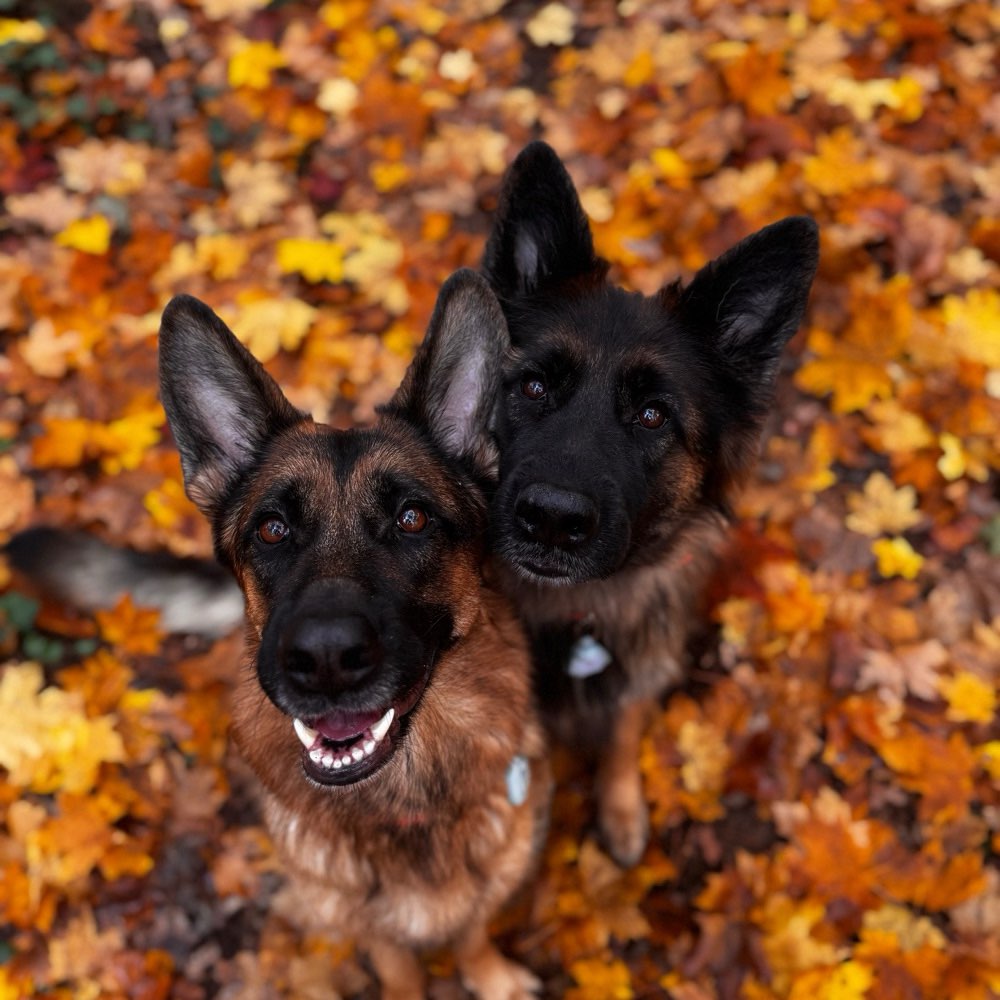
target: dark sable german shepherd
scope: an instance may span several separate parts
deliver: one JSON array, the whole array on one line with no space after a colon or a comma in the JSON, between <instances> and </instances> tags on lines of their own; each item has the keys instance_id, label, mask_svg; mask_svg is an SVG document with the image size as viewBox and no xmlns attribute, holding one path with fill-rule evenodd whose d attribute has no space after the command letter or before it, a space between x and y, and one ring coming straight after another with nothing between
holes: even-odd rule
<instances>
[{"instance_id":1,"label":"dark sable german shepherd","mask_svg":"<svg viewBox=\"0 0 1000 1000\"><path fill-rule=\"evenodd\" d=\"M181 455L186 491L211 521L217 556L232 569L247 599L247 656L234 706L233 737L263 785L266 822L292 876L298 911L357 940L370 957L388 998L423 997L422 973L413 949L449 944L467 987L486 1000L526 998L536 984L530 973L500 956L487 937L487 922L529 873L542 839L550 784L541 732L533 712L527 647L508 602L480 584L487 521L483 487L497 461L488 429L507 331L499 306L482 277L465 270L444 284L428 333L399 390L371 428L340 431L316 423L290 405L270 377L209 308L190 297L175 298L164 312L160 338L161 394Z\"/></svg>"},{"instance_id":2,"label":"dark sable german shepherd","mask_svg":"<svg viewBox=\"0 0 1000 1000\"><path fill-rule=\"evenodd\" d=\"M750 236L699 271L685 288L675 282L651 297L628 292L607 281L607 265L594 254L589 224L567 171L551 148L538 141L522 151L507 173L482 266L506 314L513 348L505 363L497 433L501 482L490 513L493 546L505 590L513 599L532 639L541 704L557 733L598 743L597 795L600 826L613 856L623 865L637 862L647 839L647 820L638 767L639 743L651 704L682 676L686 638L725 529L730 495L754 463L782 349L800 324L818 257L817 229L807 217L787 218Z\"/></svg>"}]
</instances>

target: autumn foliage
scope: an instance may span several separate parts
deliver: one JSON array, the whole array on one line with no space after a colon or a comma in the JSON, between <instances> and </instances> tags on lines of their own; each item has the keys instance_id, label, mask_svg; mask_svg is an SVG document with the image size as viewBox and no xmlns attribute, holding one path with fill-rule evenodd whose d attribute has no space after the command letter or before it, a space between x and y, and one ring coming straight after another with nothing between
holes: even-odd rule
<instances>
[{"instance_id":1,"label":"autumn foliage","mask_svg":"<svg viewBox=\"0 0 1000 1000\"><path fill-rule=\"evenodd\" d=\"M165 300L181 290L209 301L281 382L295 404L339 425L365 420L400 378L444 277L478 261L504 166L531 137L544 136L565 159L617 278L646 292L695 269L752 230L789 213L811 213L822 229L822 260L804 330L791 344L760 466L739 505L733 543L688 683L665 703L642 748L653 841L639 867L623 873L602 853L591 826L586 775L563 756L551 834L539 878L497 929L503 945L543 977L548 996L573 1000L665 996L680 1000L987 1000L1000 994L1000 499L1000 13L989 0L566 2L295 0L0 0L0 375L0 540L36 521L83 527L128 545L207 555L207 528L185 498L155 388L155 333ZM302 931L254 809L249 779L227 750L226 700L238 654L238 636L209 647L160 633L154 615L126 600L93 620L39 600L0 566L0 816L0 998L309 998L376 995L352 947ZM429 956L436 998L461 995L446 958Z\"/></svg>"}]
</instances>

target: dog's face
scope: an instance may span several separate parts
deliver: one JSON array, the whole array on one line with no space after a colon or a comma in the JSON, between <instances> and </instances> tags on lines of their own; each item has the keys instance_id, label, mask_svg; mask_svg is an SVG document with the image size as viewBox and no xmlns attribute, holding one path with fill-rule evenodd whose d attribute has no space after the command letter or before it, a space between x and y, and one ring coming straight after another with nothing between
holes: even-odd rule
<instances>
[{"instance_id":1,"label":"dog's face","mask_svg":"<svg viewBox=\"0 0 1000 1000\"><path fill-rule=\"evenodd\" d=\"M315 424L291 406L270 378L208 307L190 298L175 299L165 310L161 332L161 381L163 401L181 453L187 491L211 520L218 554L233 569L246 595L250 645L261 690L288 718L287 741L298 739L302 769L316 785L349 785L375 774L398 750L441 653L467 633L479 607L479 567L487 517L481 484L494 462L488 428L506 335L503 317L484 280L464 271L445 284L428 334L402 386L372 428L341 431Z\"/></svg>"},{"instance_id":2,"label":"dog's face","mask_svg":"<svg viewBox=\"0 0 1000 1000\"><path fill-rule=\"evenodd\" d=\"M788 218L754 234L701 270L686 288L674 283L650 297L624 291L606 281L606 265L595 257L589 226L567 172L550 147L535 142L523 151L508 172L483 265L508 318L512 348L505 363L497 435L501 458L500 483L491 513L494 550L524 578L543 583L566 584L607 577L623 567L659 558L678 529L704 510L724 510L731 487L744 476L755 457L759 432L770 402L780 352L800 322L817 262L817 228L807 218Z\"/></svg>"}]
</instances>

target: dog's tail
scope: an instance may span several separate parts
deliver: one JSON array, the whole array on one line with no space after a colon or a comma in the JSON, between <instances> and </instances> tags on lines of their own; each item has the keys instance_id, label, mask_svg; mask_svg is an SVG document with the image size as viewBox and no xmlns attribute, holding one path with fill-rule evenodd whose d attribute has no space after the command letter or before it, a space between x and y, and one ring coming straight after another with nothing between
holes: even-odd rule
<instances>
[{"instance_id":1,"label":"dog's tail","mask_svg":"<svg viewBox=\"0 0 1000 1000\"><path fill-rule=\"evenodd\" d=\"M216 639L242 624L244 607L242 593L230 573L212 561L178 557L165 552L140 552L111 545L85 533L48 527L34 527L15 536L5 548L11 566L49 596L86 612L110 608L126 593L137 606L155 608L160 611L160 626L164 631L196 634Z\"/></svg>"}]
</instances>

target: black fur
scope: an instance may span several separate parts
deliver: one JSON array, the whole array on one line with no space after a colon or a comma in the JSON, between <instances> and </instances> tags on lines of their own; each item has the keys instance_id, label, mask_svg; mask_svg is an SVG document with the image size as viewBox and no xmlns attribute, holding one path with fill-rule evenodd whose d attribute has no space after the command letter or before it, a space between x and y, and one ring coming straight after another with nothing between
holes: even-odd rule
<instances>
[{"instance_id":1,"label":"black fur","mask_svg":"<svg viewBox=\"0 0 1000 1000\"><path fill-rule=\"evenodd\" d=\"M493 534L498 555L531 579L573 583L607 577L626 565L658 560L688 521L708 508L725 511L729 493L755 459L758 434L769 405L780 352L800 322L819 253L815 223L803 217L785 219L751 236L702 269L685 288L676 282L650 298L623 290L606 280L606 264L595 258L586 219L566 170L550 147L536 141L519 154L506 177L496 223L484 253L483 269L501 298L514 348L505 368L498 428L500 483L493 510ZM595 507L596 523L584 539L563 538L541 512L532 524L531 491L542 486L557 490L557 504ZM650 404L664 414L662 426L647 430L638 419ZM523 391L537 380L546 390L540 399L529 398ZM698 486L691 490L689 468L697 470Z\"/></svg>"}]
</instances>

